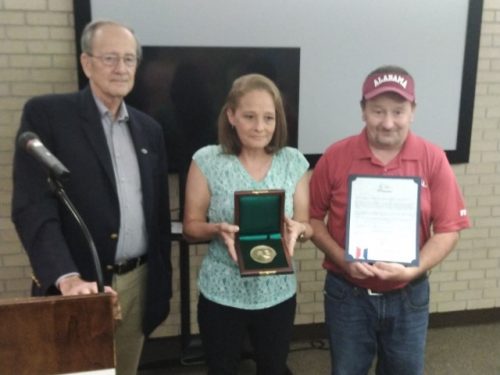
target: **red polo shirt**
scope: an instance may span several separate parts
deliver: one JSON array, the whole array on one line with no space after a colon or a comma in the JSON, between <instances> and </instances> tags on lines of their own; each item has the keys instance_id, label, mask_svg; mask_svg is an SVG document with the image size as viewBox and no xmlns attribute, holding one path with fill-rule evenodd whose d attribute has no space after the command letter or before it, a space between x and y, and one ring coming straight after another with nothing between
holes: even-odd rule
<instances>
[{"instance_id":1,"label":"red polo shirt","mask_svg":"<svg viewBox=\"0 0 500 375\"><path fill-rule=\"evenodd\" d=\"M400 153L387 165L382 165L373 155L369 147L365 128L359 135L348 137L330 146L315 166L310 184L310 217L322 221L326 216L328 232L339 245L345 247L346 235L346 221L348 190L348 176L354 174L392 176L418 176L422 178L420 202L420 245L423 246L431 236L431 230L436 233L461 231L471 225L465 209L464 201L452 169L443 150L410 132ZM361 280L351 278L329 259L325 257L322 267L336 273L342 273L347 280L358 286L379 291L384 291L402 288L404 284L370 278Z\"/></svg>"}]
</instances>

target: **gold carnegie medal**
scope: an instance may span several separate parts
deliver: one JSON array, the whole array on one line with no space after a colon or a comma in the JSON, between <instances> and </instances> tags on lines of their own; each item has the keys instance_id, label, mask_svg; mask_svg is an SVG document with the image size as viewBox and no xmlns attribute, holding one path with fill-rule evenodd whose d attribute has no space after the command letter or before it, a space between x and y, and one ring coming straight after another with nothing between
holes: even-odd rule
<instances>
[{"instance_id":1,"label":"gold carnegie medal","mask_svg":"<svg viewBox=\"0 0 500 375\"><path fill-rule=\"evenodd\" d=\"M267 264L272 262L276 256L277 255L276 250L269 246L263 245L259 245L254 247L253 247L250 252L250 256L255 262L263 264Z\"/></svg>"}]
</instances>

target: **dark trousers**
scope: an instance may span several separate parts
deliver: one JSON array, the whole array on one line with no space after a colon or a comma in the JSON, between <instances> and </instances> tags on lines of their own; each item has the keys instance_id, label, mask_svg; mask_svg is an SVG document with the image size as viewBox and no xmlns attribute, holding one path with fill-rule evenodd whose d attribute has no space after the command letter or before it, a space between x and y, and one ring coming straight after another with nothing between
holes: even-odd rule
<instances>
[{"instance_id":1,"label":"dark trousers","mask_svg":"<svg viewBox=\"0 0 500 375\"><path fill-rule=\"evenodd\" d=\"M296 295L289 299L273 307L257 310L245 310L221 305L210 301L200 294L198 305L198 322L209 375L233 375L237 373L244 341L247 336L252 347L258 375L279 375L287 373L286 359L288 355L296 307Z\"/></svg>"}]
</instances>

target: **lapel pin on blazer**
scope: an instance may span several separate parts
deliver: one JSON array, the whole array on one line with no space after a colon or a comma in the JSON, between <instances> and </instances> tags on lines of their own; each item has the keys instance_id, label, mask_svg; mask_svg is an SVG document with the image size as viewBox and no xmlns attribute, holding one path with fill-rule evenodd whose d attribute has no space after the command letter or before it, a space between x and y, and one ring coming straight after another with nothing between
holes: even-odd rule
<instances>
[{"instance_id":1,"label":"lapel pin on blazer","mask_svg":"<svg viewBox=\"0 0 500 375\"><path fill-rule=\"evenodd\" d=\"M144 148L142 148L141 151L143 154L148 154L148 150Z\"/></svg>"}]
</instances>

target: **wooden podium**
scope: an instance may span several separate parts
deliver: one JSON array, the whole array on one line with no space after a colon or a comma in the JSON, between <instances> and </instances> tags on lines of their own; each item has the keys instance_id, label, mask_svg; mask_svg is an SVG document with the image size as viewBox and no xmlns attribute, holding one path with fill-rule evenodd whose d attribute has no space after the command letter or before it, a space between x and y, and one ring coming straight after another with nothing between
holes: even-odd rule
<instances>
[{"instance_id":1,"label":"wooden podium","mask_svg":"<svg viewBox=\"0 0 500 375\"><path fill-rule=\"evenodd\" d=\"M35 297L18 299L0 300L0 375L22 375L69 374L94 371L95 374L115 374L115 361L113 333L113 318L111 296L104 294L67 297L58 296L50 297Z\"/></svg>"}]
</instances>

